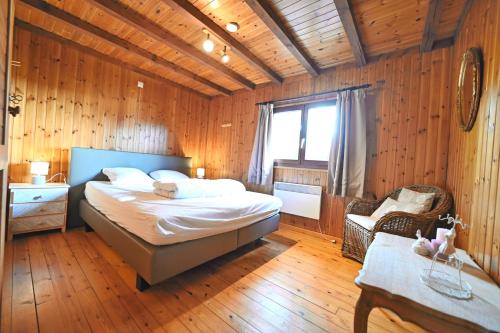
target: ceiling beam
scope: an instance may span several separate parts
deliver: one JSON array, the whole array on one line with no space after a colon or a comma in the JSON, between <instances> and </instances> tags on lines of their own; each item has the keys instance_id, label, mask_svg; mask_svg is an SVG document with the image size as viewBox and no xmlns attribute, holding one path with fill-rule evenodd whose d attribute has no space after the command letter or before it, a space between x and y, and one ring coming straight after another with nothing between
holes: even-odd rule
<instances>
[{"instance_id":1,"label":"ceiling beam","mask_svg":"<svg viewBox=\"0 0 500 333\"><path fill-rule=\"evenodd\" d=\"M273 82L278 84L282 83L283 79L281 76L274 71L242 44L223 28L222 28L202 12L190 2L186 0L161 0L167 5L188 19L197 26L201 28L205 28L224 43L231 48L231 51L238 56L249 63L264 74L269 79Z\"/></svg>"},{"instance_id":2,"label":"ceiling beam","mask_svg":"<svg viewBox=\"0 0 500 333\"><path fill-rule=\"evenodd\" d=\"M137 73L156 80L173 86L178 88L185 89L209 99L212 97L197 91L196 91L189 87L184 86L154 73L141 69L141 68L131 64L123 62L115 58L91 48L65 38L61 36L30 24L15 17L15 27L20 28L54 40L62 44L76 49L82 52L89 54L107 62L120 66Z\"/></svg>"},{"instance_id":3,"label":"ceiling beam","mask_svg":"<svg viewBox=\"0 0 500 333\"><path fill-rule=\"evenodd\" d=\"M367 65L366 56L361 43L359 31L353 14L352 7L349 0L333 0L335 6L344 29L351 46L352 51L358 66Z\"/></svg>"},{"instance_id":4,"label":"ceiling beam","mask_svg":"<svg viewBox=\"0 0 500 333\"><path fill-rule=\"evenodd\" d=\"M462 29L465 19L470 10L471 7L473 3L473 0L466 0L464 6L457 22L457 25L452 36L455 42L456 38L457 40L458 35Z\"/></svg>"},{"instance_id":5,"label":"ceiling beam","mask_svg":"<svg viewBox=\"0 0 500 333\"><path fill-rule=\"evenodd\" d=\"M368 56L367 59L368 63L374 63L383 60L387 59L400 58L406 55L420 52L420 44L415 46L411 46L407 48L403 49L397 49L393 51L373 56ZM444 48L448 48L454 45L453 37L449 37L444 39L436 40L434 43L433 50Z\"/></svg>"},{"instance_id":6,"label":"ceiling beam","mask_svg":"<svg viewBox=\"0 0 500 333\"><path fill-rule=\"evenodd\" d=\"M168 31L159 25L153 22L130 8L125 6L120 3L113 0L87 0L87 2L97 7L106 13L121 21L125 22L139 31L155 39L163 42L167 46L178 51L210 68L220 74L240 84L247 89L255 89L255 84L238 73L232 70L207 54Z\"/></svg>"},{"instance_id":7,"label":"ceiling beam","mask_svg":"<svg viewBox=\"0 0 500 333\"><path fill-rule=\"evenodd\" d=\"M435 37L435 29L438 23L441 14L442 4L442 0L430 0L429 3L424 29L421 46L420 48L421 52L426 52L431 51L434 43Z\"/></svg>"},{"instance_id":8,"label":"ceiling beam","mask_svg":"<svg viewBox=\"0 0 500 333\"><path fill-rule=\"evenodd\" d=\"M284 24L266 0L245 0L246 3L266 25L271 31L284 45L311 75L318 76L321 71L317 64L314 61L298 43L295 38L284 26Z\"/></svg>"},{"instance_id":9,"label":"ceiling beam","mask_svg":"<svg viewBox=\"0 0 500 333\"><path fill-rule=\"evenodd\" d=\"M233 94L230 90L220 86L196 74L158 56L110 33L94 26L64 11L41 0L19 0L16 5L26 6L44 12L52 18L66 24L70 25L81 33L90 35L95 38L110 44L123 52L144 58L153 63L169 71L172 71L200 83L217 91L227 96Z\"/></svg>"}]
</instances>

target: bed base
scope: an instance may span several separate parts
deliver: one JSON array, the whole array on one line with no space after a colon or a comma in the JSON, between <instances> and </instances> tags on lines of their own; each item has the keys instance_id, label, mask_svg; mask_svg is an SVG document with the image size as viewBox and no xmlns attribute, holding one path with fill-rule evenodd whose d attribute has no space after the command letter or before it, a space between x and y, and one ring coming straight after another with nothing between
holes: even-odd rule
<instances>
[{"instance_id":1,"label":"bed base","mask_svg":"<svg viewBox=\"0 0 500 333\"><path fill-rule=\"evenodd\" d=\"M143 278L138 274L136 276L136 289L137 289L142 292L143 291L151 287L151 285Z\"/></svg>"},{"instance_id":2,"label":"bed base","mask_svg":"<svg viewBox=\"0 0 500 333\"><path fill-rule=\"evenodd\" d=\"M84 221L86 230L93 230L121 256L137 272L136 287L140 292L153 285L206 262L228 253L242 246L257 240L270 233L277 230L279 226L280 214L277 214L248 226L232 231L203 238L170 245L156 246L145 241L122 228L102 214L85 200L81 200L79 210L80 216Z\"/></svg>"},{"instance_id":3,"label":"bed base","mask_svg":"<svg viewBox=\"0 0 500 333\"><path fill-rule=\"evenodd\" d=\"M93 232L94 230L91 226L86 223L84 223L84 228L85 232Z\"/></svg>"}]
</instances>

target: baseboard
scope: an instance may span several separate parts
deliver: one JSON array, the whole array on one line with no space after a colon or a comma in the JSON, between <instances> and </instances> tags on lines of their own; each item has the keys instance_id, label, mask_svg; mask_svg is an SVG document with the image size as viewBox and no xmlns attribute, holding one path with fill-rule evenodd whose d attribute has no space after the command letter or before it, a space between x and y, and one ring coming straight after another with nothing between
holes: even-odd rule
<instances>
[{"instance_id":1,"label":"baseboard","mask_svg":"<svg viewBox=\"0 0 500 333\"><path fill-rule=\"evenodd\" d=\"M308 229L302 228L288 224L284 223L280 223L280 228L287 229L306 234L316 237L325 239L325 238L331 241L335 241L336 243L341 244L343 239L336 237L326 234L322 234L318 232L312 231Z\"/></svg>"}]
</instances>

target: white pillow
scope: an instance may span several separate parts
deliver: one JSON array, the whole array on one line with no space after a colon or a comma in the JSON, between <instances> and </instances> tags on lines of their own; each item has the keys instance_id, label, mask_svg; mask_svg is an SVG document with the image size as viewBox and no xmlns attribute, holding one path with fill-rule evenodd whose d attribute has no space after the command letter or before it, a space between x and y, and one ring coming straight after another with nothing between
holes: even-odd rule
<instances>
[{"instance_id":1,"label":"white pillow","mask_svg":"<svg viewBox=\"0 0 500 333\"><path fill-rule=\"evenodd\" d=\"M396 211L406 212L408 213L419 214L423 212L424 206L419 204L412 203L402 202L397 201L391 198L387 198L375 211L370 217L378 221L378 220L389 213Z\"/></svg>"},{"instance_id":2,"label":"white pillow","mask_svg":"<svg viewBox=\"0 0 500 333\"><path fill-rule=\"evenodd\" d=\"M154 180L141 170L134 168L116 167L118 168L104 168L103 172L109 179L113 185L124 185L147 184L152 184Z\"/></svg>"},{"instance_id":3,"label":"white pillow","mask_svg":"<svg viewBox=\"0 0 500 333\"><path fill-rule=\"evenodd\" d=\"M175 181L185 179L189 179L189 177L182 173L177 171L171 170L158 170L151 172L149 175L154 179L162 182Z\"/></svg>"},{"instance_id":4,"label":"white pillow","mask_svg":"<svg viewBox=\"0 0 500 333\"><path fill-rule=\"evenodd\" d=\"M398 202L413 203L423 205L424 209L423 212L428 212L431 210L433 202L435 197L435 193L424 193L418 192L403 188L400 193L398 197Z\"/></svg>"}]
</instances>

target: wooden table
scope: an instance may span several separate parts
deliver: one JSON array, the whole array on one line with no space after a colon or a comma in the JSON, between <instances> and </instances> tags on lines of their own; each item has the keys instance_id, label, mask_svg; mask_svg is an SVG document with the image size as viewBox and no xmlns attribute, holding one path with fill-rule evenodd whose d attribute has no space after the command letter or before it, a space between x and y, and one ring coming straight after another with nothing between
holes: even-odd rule
<instances>
[{"instance_id":1,"label":"wooden table","mask_svg":"<svg viewBox=\"0 0 500 333\"><path fill-rule=\"evenodd\" d=\"M468 300L461 300L449 297L437 292L420 282L420 274L423 269L430 268L431 259L416 254L411 250L412 239L379 232L367 252L363 267L354 282L363 290L357 302L354 320L354 333L366 332L368 317L372 308L377 307L386 308L396 313L404 320L410 321L432 332L479 332L500 331L500 288L473 261L463 250L458 250L457 256L464 261L462 276L464 280L471 284L473 296ZM452 269L439 263L439 269L453 274Z\"/></svg>"}]
</instances>

